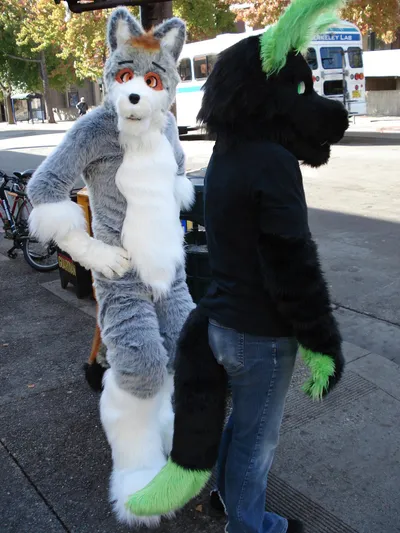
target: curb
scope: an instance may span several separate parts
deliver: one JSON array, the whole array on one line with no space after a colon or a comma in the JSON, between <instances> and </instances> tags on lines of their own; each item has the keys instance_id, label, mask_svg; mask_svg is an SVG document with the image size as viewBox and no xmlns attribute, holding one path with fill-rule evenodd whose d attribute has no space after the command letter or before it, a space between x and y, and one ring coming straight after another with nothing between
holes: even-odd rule
<instances>
[{"instance_id":1,"label":"curb","mask_svg":"<svg viewBox=\"0 0 400 533\"><path fill-rule=\"evenodd\" d=\"M375 142L385 142L385 144L389 144L400 145L400 132L393 132L389 133L385 132L369 131L347 131L344 137L339 144L345 144L349 142L363 142L370 141L372 145Z\"/></svg>"}]
</instances>

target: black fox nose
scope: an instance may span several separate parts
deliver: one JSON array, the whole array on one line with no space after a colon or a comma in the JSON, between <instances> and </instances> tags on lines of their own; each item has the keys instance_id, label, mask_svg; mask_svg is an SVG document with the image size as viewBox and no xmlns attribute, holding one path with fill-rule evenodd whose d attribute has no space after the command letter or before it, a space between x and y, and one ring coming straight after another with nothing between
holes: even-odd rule
<instances>
[{"instance_id":1,"label":"black fox nose","mask_svg":"<svg viewBox=\"0 0 400 533\"><path fill-rule=\"evenodd\" d=\"M129 95L129 99L132 104L137 104L140 100L140 96L137 94L133 93Z\"/></svg>"}]
</instances>

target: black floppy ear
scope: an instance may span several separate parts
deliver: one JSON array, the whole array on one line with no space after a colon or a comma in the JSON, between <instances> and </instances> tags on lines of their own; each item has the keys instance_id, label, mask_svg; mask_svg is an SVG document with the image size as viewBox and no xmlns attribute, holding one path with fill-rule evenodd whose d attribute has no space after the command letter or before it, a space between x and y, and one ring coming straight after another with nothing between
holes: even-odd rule
<instances>
[{"instance_id":1,"label":"black floppy ear","mask_svg":"<svg viewBox=\"0 0 400 533\"><path fill-rule=\"evenodd\" d=\"M125 7L119 7L112 12L108 22L107 35L108 45L111 52L112 52L119 47L124 45L131 37L138 37L145 32L139 22L135 19Z\"/></svg>"},{"instance_id":2,"label":"black floppy ear","mask_svg":"<svg viewBox=\"0 0 400 533\"><path fill-rule=\"evenodd\" d=\"M177 62L186 38L186 25L180 18L172 18L165 21L154 29L154 37L160 40L162 45L164 45L165 49L169 51L173 57Z\"/></svg>"}]
</instances>

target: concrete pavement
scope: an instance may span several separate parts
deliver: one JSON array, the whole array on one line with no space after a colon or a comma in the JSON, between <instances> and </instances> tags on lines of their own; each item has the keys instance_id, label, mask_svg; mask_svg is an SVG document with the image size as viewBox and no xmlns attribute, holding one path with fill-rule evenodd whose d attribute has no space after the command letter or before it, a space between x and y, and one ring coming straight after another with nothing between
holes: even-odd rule
<instances>
[{"instance_id":1,"label":"concrete pavement","mask_svg":"<svg viewBox=\"0 0 400 533\"><path fill-rule=\"evenodd\" d=\"M9 261L0 252L0 305L2 317L0 329L0 404L0 467L3 474L0 490L0 530L5 533L127 533L128 529L116 523L107 501L107 484L111 464L109 451L100 424L98 413L98 396L90 391L83 378L81 368L88 355L95 322L93 317L94 303L87 299L83 305L72 292L62 290L56 273L46 275L34 272L20 259ZM349 343L345 343L345 352L348 363L346 375L338 389L321 404L310 402L299 389L307 374L300 363L297 367L288 399L280 442L269 485L268 508L289 516L298 516L305 521L308 533L394 533L400 530L400 427L398 423L400 411L400 367L394 362ZM164 523L160 533L223 532L224 518L216 516L208 507L207 494L203 494L188 506L174 522ZM3 253L6 248L2 242L0 249Z\"/></svg>"}]
</instances>

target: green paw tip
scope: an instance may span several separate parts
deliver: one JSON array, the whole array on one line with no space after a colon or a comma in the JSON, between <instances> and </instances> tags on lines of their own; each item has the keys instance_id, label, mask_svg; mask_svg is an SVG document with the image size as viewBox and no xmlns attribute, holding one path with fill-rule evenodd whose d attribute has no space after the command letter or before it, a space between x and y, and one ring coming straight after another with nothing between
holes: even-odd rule
<instances>
[{"instance_id":1,"label":"green paw tip","mask_svg":"<svg viewBox=\"0 0 400 533\"><path fill-rule=\"evenodd\" d=\"M188 470L178 465L169 459L166 465L152 481L141 490L133 494L129 499L126 505L129 511L138 516L147 516L162 515L170 513L182 507L201 492L211 476L211 472L207 470Z\"/></svg>"},{"instance_id":2,"label":"green paw tip","mask_svg":"<svg viewBox=\"0 0 400 533\"><path fill-rule=\"evenodd\" d=\"M303 386L303 391L314 400L318 400L322 399L324 393L328 388L329 382L329 378L335 374L335 364L333 359L329 356L322 354L313 352L302 347L300 348L302 356L305 363L309 368L311 372L311 376Z\"/></svg>"}]
</instances>

